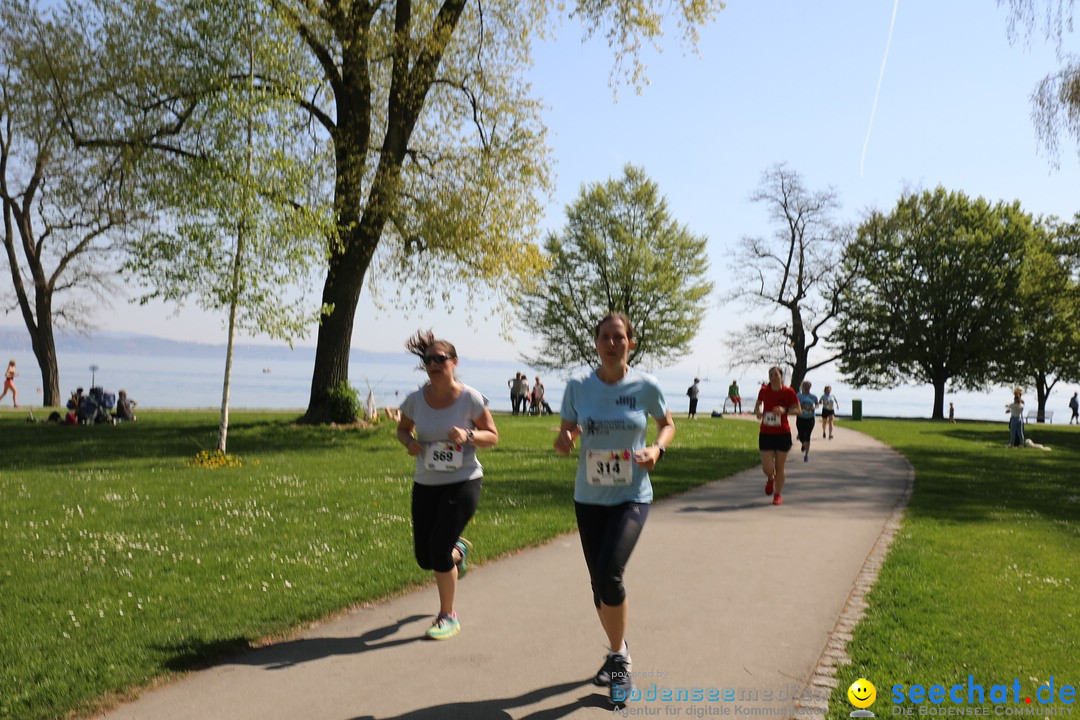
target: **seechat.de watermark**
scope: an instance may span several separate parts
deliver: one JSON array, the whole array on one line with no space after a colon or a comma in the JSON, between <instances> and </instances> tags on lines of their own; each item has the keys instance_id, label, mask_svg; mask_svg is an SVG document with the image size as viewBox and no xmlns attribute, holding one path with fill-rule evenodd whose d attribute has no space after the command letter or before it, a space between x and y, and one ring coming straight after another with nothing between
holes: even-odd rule
<instances>
[{"instance_id":1,"label":"seechat.de watermark","mask_svg":"<svg viewBox=\"0 0 1080 720\"><path fill-rule=\"evenodd\" d=\"M921 684L891 686L891 715L953 716L991 715L1002 716L1033 716L1046 717L1071 715L1077 696L1076 687L1051 677L1036 688L1034 693L1026 693L1017 677L1006 683L981 683L969 674L965 682L952 684L936 683L928 686Z\"/></svg>"},{"instance_id":2,"label":"seechat.de watermark","mask_svg":"<svg viewBox=\"0 0 1080 720\"><path fill-rule=\"evenodd\" d=\"M972 716L1032 716L1043 717L1070 716L1076 699L1076 689L1071 685L1059 682L1053 677L1037 687L1034 693L1024 693L1020 679L1004 683L982 684L971 674L964 682L924 684L895 684L890 689L891 708L881 713L896 716L965 717ZM860 677L848 689L848 700L857 709L849 715L854 718L874 718L874 712L870 709L877 698L876 687L868 680Z\"/></svg>"}]
</instances>

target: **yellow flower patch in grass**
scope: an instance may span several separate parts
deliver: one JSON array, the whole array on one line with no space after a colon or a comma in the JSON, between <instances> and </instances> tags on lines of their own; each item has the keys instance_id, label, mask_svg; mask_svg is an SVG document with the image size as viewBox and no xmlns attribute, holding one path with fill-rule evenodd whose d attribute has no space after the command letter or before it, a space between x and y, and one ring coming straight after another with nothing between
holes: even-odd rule
<instances>
[{"instance_id":1,"label":"yellow flower patch in grass","mask_svg":"<svg viewBox=\"0 0 1080 720\"><path fill-rule=\"evenodd\" d=\"M197 453L191 465L208 469L217 469L225 467L230 468L236 468L243 467L243 462L239 457L226 453L220 450L204 450Z\"/></svg>"}]
</instances>

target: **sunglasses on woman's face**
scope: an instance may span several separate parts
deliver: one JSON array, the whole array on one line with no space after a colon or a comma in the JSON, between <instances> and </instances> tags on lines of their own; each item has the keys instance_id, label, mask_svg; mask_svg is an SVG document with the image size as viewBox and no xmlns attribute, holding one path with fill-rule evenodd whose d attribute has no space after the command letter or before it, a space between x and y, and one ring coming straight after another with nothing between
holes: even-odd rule
<instances>
[{"instance_id":1,"label":"sunglasses on woman's face","mask_svg":"<svg viewBox=\"0 0 1080 720\"><path fill-rule=\"evenodd\" d=\"M442 354L437 355L423 356L423 361L425 365L438 364L442 364L450 360L454 359L454 356Z\"/></svg>"}]
</instances>

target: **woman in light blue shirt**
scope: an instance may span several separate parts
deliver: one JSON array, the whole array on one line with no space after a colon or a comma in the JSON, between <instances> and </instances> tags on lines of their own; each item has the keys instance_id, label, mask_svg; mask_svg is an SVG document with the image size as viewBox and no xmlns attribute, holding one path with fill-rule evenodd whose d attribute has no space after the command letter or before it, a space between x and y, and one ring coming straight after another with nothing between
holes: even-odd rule
<instances>
[{"instance_id":1,"label":"woman in light blue shirt","mask_svg":"<svg viewBox=\"0 0 1080 720\"><path fill-rule=\"evenodd\" d=\"M811 384L808 380L801 383L801 392L797 394L800 404L801 410L800 414L796 419L797 434L801 444L801 449L804 454L804 461L808 461L810 445L815 423L815 410L820 403L816 395L810 393Z\"/></svg>"},{"instance_id":2,"label":"woman in light blue shirt","mask_svg":"<svg viewBox=\"0 0 1080 720\"><path fill-rule=\"evenodd\" d=\"M663 456L674 434L674 426L663 392L655 378L633 370L628 364L629 353L635 345L633 325L625 314L615 313L607 315L595 328L595 344L601 367L568 380L561 408L561 427L554 444L556 452L567 456L574 448L575 439L581 438L574 495L579 534L590 575L595 607L610 644L610 652L594 678L595 684L608 686L612 704L623 705L633 685L629 652L625 640L629 611L623 580L624 570L645 522L653 495L649 474ZM650 416L658 429L656 443L646 447L646 436Z\"/></svg>"}]
</instances>

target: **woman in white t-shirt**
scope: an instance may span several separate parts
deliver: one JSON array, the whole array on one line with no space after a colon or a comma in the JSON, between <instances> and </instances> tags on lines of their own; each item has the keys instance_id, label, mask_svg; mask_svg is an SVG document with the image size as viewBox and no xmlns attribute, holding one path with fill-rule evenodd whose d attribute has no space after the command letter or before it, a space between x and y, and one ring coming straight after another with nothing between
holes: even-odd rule
<instances>
[{"instance_id":1,"label":"woman in white t-shirt","mask_svg":"<svg viewBox=\"0 0 1080 720\"><path fill-rule=\"evenodd\" d=\"M488 399L476 390L458 381L455 376L458 358L454 345L444 340L439 340L430 332L419 332L405 344L408 351L419 357L428 376L428 383L406 397L400 408L401 414L397 430L398 439L415 459L412 510L415 556L420 568L434 570L440 603L439 613L426 633L427 637L439 640L454 636L460 631L460 624L454 606L458 579L468 570L467 557L472 544L460 535L478 507L483 470L476 456L476 448L490 448L498 443L498 432L488 406Z\"/></svg>"}]
</instances>

